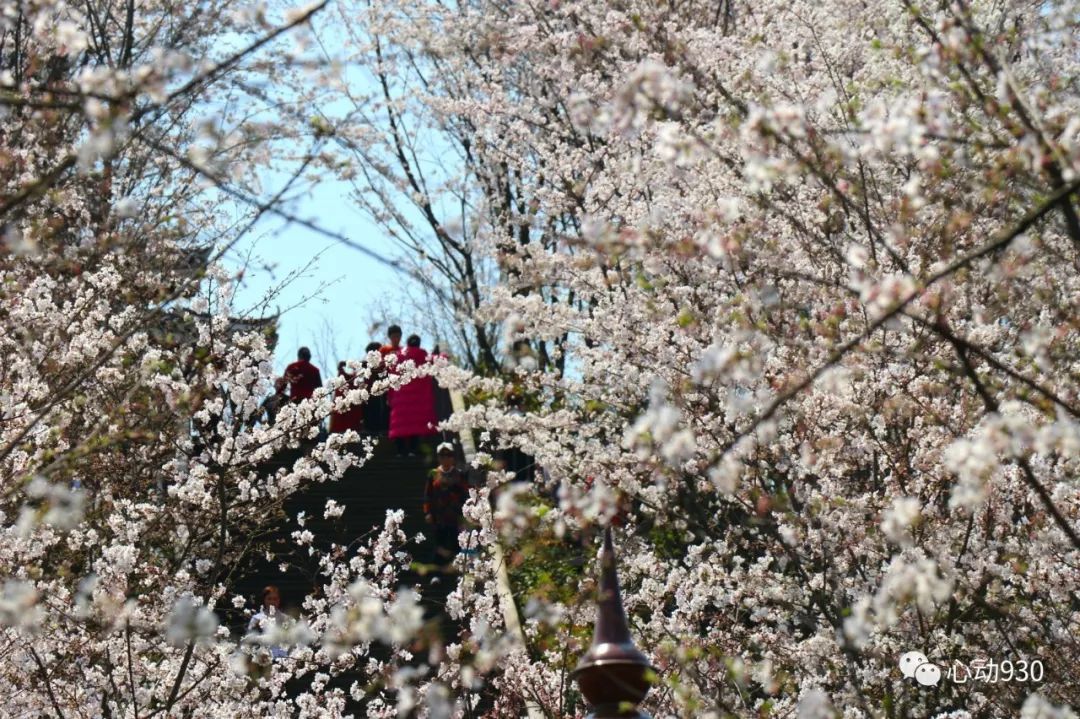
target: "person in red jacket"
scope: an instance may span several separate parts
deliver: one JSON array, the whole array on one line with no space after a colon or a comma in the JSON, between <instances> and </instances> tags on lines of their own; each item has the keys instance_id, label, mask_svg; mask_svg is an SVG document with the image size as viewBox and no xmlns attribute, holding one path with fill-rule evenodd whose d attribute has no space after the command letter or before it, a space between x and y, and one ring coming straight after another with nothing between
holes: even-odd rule
<instances>
[{"instance_id":1,"label":"person in red jacket","mask_svg":"<svg viewBox=\"0 0 1080 719\"><path fill-rule=\"evenodd\" d=\"M438 419L435 410L435 386L433 378L429 376L421 376L413 379L399 388L388 393L390 410L389 437L395 441L399 456L414 456L418 453L420 439L437 434L436 426ZM420 347L420 337L414 334L409 336L406 348L398 353L397 365L407 362L412 362L418 367L428 362L428 353Z\"/></svg>"},{"instance_id":2,"label":"person in red jacket","mask_svg":"<svg viewBox=\"0 0 1080 719\"><path fill-rule=\"evenodd\" d=\"M289 398L294 404L313 396L315 390L323 385L319 369L310 362L312 352L306 347L301 347L298 351L298 360L287 366L284 375L289 384Z\"/></svg>"}]
</instances>

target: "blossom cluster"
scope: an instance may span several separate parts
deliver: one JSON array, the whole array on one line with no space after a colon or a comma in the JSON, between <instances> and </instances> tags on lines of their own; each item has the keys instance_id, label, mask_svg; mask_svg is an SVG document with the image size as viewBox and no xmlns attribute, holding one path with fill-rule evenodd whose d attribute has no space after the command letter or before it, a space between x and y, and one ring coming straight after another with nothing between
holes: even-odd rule
<instances>
[{"instance_id":1,"label":"blossom cluster","mask_svg":"<svg viewBox=\"0 0 1080 719\"><path fill-rule=\"evenodd\" d=\"M555 537L590 555L594 525L618 524L624 597L635 637L659 672L646 708L660 716L930 716L1067 715L1074 704L1080 616L1073 594L1080 557L1080 487L1075 483L1080 392L1077 375L1080 246L1076 4L976 3L687 3L487 0L473 4L356 3L340 16L350 30L349 58L370 62L386 87L408 91L366 97L399 122L384 135L343 122L335 130L368 149L410 142L394 132L414 116L461 152L461 174L445 193L468 207L469 248L498 271L483 291L474 326L500 325L507 359L499 376L439 375L473 400L448 426L479 433L482 465L510 446L533 459L546 481L503 493L483 538L516 547L539 536ZM502 715L540 705L551 716L576 712L565 675L586 623L591 572L581 572L573 592L516 598L549 621L526 621L524 646L491 641L502 615L485 591L463 594L473 626L443 676L470 676L459 688L494 685ZM896 659L915 648L942 664L955 654L1001 654L1017 648L1048 666L1045 686L967 685L931 693L902 683ZM501 647L501 662L474 661L477 646ZM495 581L495 552L471 582Z\"/></svg>"},{"instance_id":2,"label":"blossom cluster","mask_svg":"<svg viewBox=\"0 0 1080 719\"><path fill-rule=\"evenodd\" d=\"M369 694L393 696L411 686L408 673L398 672L422 623L416 593L398 586L401 569L409 563L399 513L350 547L314 545L300 527L293 550L314 555L320 572L298 622L275 622L243 631L257 607L234 588L261 554L284 551L264 538L290 520L283 511L290 496L315 483L335 482L370 457L371 446L352 433L319 440L319 427L333 410L346 408L409 378L409 371L336 397L333 383L305 401L282 407L270 421L262 401L272 390L274 323L236 307L237 275L229 254L264 212L281 211L275 203L255 202L264 173L273 170L274 143L287 140L295 150L311 139L311 127L270 122L264 111L284 98L261 98L256 87L272 66L283 80L302 72L306 22L320 9L238 11L237 2L98 2L86 4L49 0L5 5L0 12L0 395L0 672L5 716L276 716L339 716ZM348 508L331 502L326 516L339 516ZM372 659L371 642L389 647Z\"/></svg>"}]
</instances>

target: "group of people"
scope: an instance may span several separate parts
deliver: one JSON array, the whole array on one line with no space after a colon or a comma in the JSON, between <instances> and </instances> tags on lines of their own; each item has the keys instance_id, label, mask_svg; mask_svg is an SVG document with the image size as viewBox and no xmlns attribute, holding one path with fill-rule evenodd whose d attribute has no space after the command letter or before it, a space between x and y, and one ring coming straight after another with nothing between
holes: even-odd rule
<instances>
[{"instance_id":1,"label":"group of people","mask_svg":"<svg viewBox=\"0 0 1080 719\"><path fill-rule=\"evenodd\" d=\"M330 414L328 432L335 433L352 430L363 434L387 436L393 440L398 456L417 456L422 441L438 434L437 423L449 415L449 397L430 376L418 376L385 393L370 397L366 402ZM468 496L468 476L458 465L458 453L453 444L444 441L435 448L437 466L430 470L426 478L423 500L424 519L432 530L432 563L438 571L447 569L458 552L458 537L463 521L463 508ZM421 338L415 334L408 336L402 345L403 333L399 325L388 327L386 343L372 342L365 347L365 355L377 351L383 359L365 379L350 373L346 361L338 362L338 374L345 379L335 391L336 399L363 385L368 388L391 375L404 363L424 365L440 354L437 346L430 354L421 345ZM310 348L300 347L296 358L274 382L274 392L262 402L262 422L274 424L282 407L311 398L324 383L320 369L313 363ZM269 585L263 589L259 612L252 618L249 631L281 619L281 598L277 586ZM276 659L280 650L272 647L272 654Z\"/></svg>"},{"instance_id":2,"label":"group of people","mask_svg":"<svg viewBox=\"0 0 1080 719\"><path fill-rule=\"evenodd\" d=\"M373 435L386 435L394 440L399 456L416 456L421 440L438 434L440 394L432 377L420 375L397 388L343 411L331 413L328 431L334 433L352 430ZM342 397L363 381L368 388L406 361L418 366L423 365L439 354L438 347L430 354L421 345L421 338L415 334L410 335L402 346L402 330L397 324L388 328L388 343L370 342L365 349L366 353L378 351L384 360L364 381L349 372L346 361L338 362L338 374L345 380L335 392L335 397ZM297 352L297 360L287 366L283 375L275 380L275 391L263 401L263 421L273 424L281 407L288 403L297 403L310 398L323 383L320 371L311 361L311 351L302 346ZM397 359L395 363L386 362L391 354Z\"/></svg>"}]
</instances>

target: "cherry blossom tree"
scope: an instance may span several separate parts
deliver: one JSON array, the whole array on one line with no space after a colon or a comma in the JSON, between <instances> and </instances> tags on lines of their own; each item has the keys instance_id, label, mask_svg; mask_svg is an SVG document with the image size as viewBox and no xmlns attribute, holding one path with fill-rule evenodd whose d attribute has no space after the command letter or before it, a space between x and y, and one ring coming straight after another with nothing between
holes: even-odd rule
<instances>
[{"instance_id":1,"label":"cherry blossom tree","mask_svg":"<svg viewBox=\"0 0 1080 719\"><path fill-rule=\"evenodd\" d=\"M13 716L343 716L361 703L369 716L584 715L569 674L588 637L595 528L616 523L625 599L635 636L657 671L648 709L658 716L1070 716L1078 698L1080 518L1077 344L1080 161L1075 3L860 3L609 2L345 3L286 12L238 2L9 3L0 24L0 221L3 225L0 394L1 678ZM271 379L268 336L230 314L233 278L218 260L268 212L299 223L286 201L328 170L357 178L358 199L400 236L460 260L485 270L443 273L436 296L478 333L499 326L502 346L529 349L495 377L442 364L390 373L373 392L427 371L472 400L448 425L479 438L478 466L513 445L543 468L535 485L507 484L497 470L467 508L481 546L447 603L463 635L414 657L423 619L414 590L398 587L406 542L398 512L360 548L320 554L314 534L281 510L288 495L313 482L335 481L370 452L350 434L319 442L318 423L332 410L367 398L367 388L334 399L335 384L262 424L257 418ZM221 621L251 609L229 589L271 525L284 522L322 572L298 622L265 622L239 638ZM1042 666L1041 678L946 677L934 688L901 678L900 655L915 651L945 671L983 659ZM523 642L506 629L496 546L507 548L525 620ZM527 559L550 562L560 581L538 589ZM425 185L425 132L446 162ZM359 62L379 85L352 85ZM452 200L461 231L443 222Z\"/></svg>"},{"instance_id":2,"label":"cherry blossom tree","mask_svg":"<svg viewBox=\"0 0 1080 719\"><path fill-rule=\"evenodd\" d=\"M547 535L593 546L591 527L617 522L626 602L635 634L658 671L649 709L659 716L1073 716L1060 705L1076 704L1080 498L1078 485L1077 280L1080 247L1076 5L1072 3L768 2L481 2L364 3L352 14L359 53L379 51L387 76L423 78L398 93L468 141L471 158L459 176L476 202L471 247L500 266L499 281L486 287L477 318L507 327L508 341L544 342L564 359L561 366L522 364L500 378L480 379L447 368L439 380L464 389L475 401L450 421L495 446L512 444L537 459L552 487L503 492L492 515L481 497L472 510L486 544ZM524 646L501 635L493 559L460 586L454 605L471 629L439 671L458 693L461 712L481 685L498 687L496 715L512 715L532 703L554 717L583 711L568 680L589 617L591 573L581 572L568 598L533 597ZM898 660L907 651L920 651L944 670L980 659L1041 662L1044 681L943 680L934 690L902 678ZM503 167L521 201L494 205L475 168ZM507 248L505 226L519 227L533 240ZM528 398L526 413L501 401L509 389Z\"/></svg>"},{"instance_id":3,"label":"cherry blossom tree","mask_svg":"<svg viewBox=\"0 0 1080 719\"><path fill-rule=\"evenodd\" d=\"M440 22L392 4L345 2L335 4L316 26L326 60L345 67L341 87L327 87L317 112L340 151L339 176L352 187L352 198L400 248L399 264L414 278L398 292L414 306L415 322L429 335L447 339L456 356L477 373L490 375L522 356L523 344L516 347L499 322L482 312L490 288L517 271L498 258L523 252L531 244L552 241L552 233L538 232L525 218L535 209L530 178L499 154L502 137L490 137L463 108L471 104L477 91L476 67L468 62L469 46L460 59L431 52L430 40L441 32ZM545 338L529 348L532 358L543 367L562 369L563 354ZM545 301L567 301L564 291L545 285L524 290ZM559 217L561 224L573 226L574 217ZM389 303L398 306L399 296Z\"/></svg>"},{"instance_id":4,"label":"cherry blossom tree","mask_svg":"<svg viewBox=\"0 0 1080 719\"><path fill-rule=\"evenodd\" d=\"M220 260L267 212L291 218L284 201L322 161L318 127L276 120L279 104L304 101L302 95L266 95L271 82L302 75L321 85L334 70L306 60L307 26L322 4L280 13L232 2L175 3L107 0L87 3L25 2L5 4L0 21L0 324L0 518L0 678L6 716L338 716L361 700L394 712L398 695L408 694L407 676L395 673L423 619L416 595L396 585L404 561L400 511L357 547L316 551L314 539L283 512L285 498L308 484L334 481L369 456L370 446L352 433L318 441L318 425L332 410L366 399L366 388L335 399L336 380L309 400L281 408L272 424L262 417L261 399L270 391L272 347L266 324L230 315L235 278ZM256 609L231 590L256 554L268 550L263 535L280 524L294 528L295 550L315 555L321 575L298 620L262 622L241 638L230 631ZM291 171L283 185L267 195L260 184L283 168ZM368 649L386 644L376 660ZM331 502L327 516L344 510Z\"/></svg>"}]
</instances>

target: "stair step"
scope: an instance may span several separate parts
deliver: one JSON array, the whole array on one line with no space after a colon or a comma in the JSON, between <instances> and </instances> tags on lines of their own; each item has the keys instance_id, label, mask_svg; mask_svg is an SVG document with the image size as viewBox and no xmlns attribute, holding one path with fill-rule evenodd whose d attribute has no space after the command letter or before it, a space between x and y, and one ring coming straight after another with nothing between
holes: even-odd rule
<instances>
[{"instance_id":1,"label":"stair step","mask_svg":"<svg viewBox=\"0 0 1080 719\"><path fill-rule=\"evenodd\" d=\"M421 457L398 457L389 443L381 442L365 465L358 468L350 468L339 481L314 483L301 489L286 500L284 508L288 521L267 536L263 546L278 548L274 560L268 561L259 553L234 585L234 591L248 597L250 606L255 606L262 587L269 584L278 585L286 611L298 608L303 598L314 589L317 564L293 544L290 534L298 528L295 520L300 511L305 513L305 527L317 536L316 549L326 550L333 544L349 544L383 527L387 510L404 510L402 529L409 538L419 533L432 535L422 516L423 492L427 473L433 463ZM404 585L422 585L425 605L435 614L441 613L447 596L456 583L451 576L433 585L429 580L412 571L407 571L400 577ZM268 474L291 468L304 452L299 449L289 449L261 465L260 472ZM323 518L326 502L331 499L346 508L341 517L329 520ZM428 542L418 545L410 541L407 550L420 561L426 561L431 551ZM277 566L284 561L290 565L286 572L281 572Z\"/></svg>"}]
</instances>

